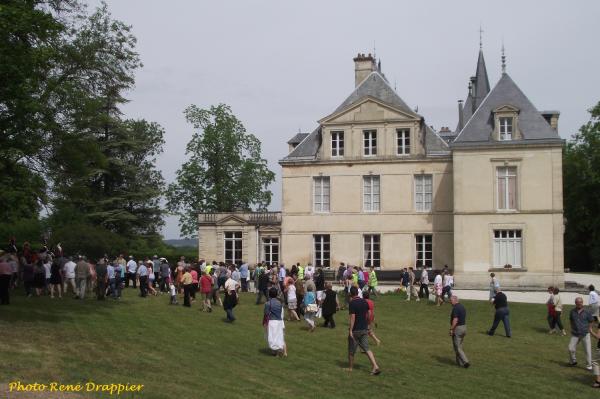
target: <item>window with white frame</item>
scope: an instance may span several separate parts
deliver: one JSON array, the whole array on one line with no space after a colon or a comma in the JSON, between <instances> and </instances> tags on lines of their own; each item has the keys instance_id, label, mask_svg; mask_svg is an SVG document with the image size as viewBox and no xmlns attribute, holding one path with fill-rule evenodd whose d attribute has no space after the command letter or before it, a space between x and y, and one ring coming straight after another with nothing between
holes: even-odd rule
<instances>
[{"instance_id":1,"label":"window with white frame","mask_svg":"<svg viewBox=\"0 0 600 399\"><path fill-rule=\"evenodd\" d=\"M380 208L380 176L375 176L370 175L368 176L363 176L363 210L366 212L379 212Z\"/></svg>"},{"instance_id":2,"label":"window with white frame","mask_svg":"<svg viewBox=\"0 0 600 399\"><path fill-rule=\"evenodd\" d=\"M224 235L225 257L225 262L227 263L234 264L242 261L242 232L237 231L235 232L225 232Z\"/></svg>"},{"instance_id":3,"label":"window with white frame","mask_svg":"<svg viewBox=\"0 0 600 399\"><path fill-rule=\"evenodd\" d=\"M343 157L344 155L344 132L342 131L332 131L331 134L331 146L332 154L331 152L332 157Z\"/></svg>"},{"instance_id":4,"label":"window with white frame","mask_svg":"<svg viewBox=\"0 0 600 399\"><path fill-rule=\"evenodd\" d=\"M410 129L397 129L397 155L410 155Z\"/></svg>"},{"instance_id":5,"label":"window with white frame","mask_svg":"<svg viewBox=\"0 0 600 399\"><path fill-rule=\"evenodd\" d=\"M432 208L432 198L433 176L429 174L422 174L420 175L415 175L415 210L418 212L430 212Z\"/></svg>"},{"instance_id":6,"label":"window with white frame","mask_svg":"<svg viewBox=\"0 0 600 399\"><path fill-rule=\"evenodd\" d=\"M364 235L364 256L363 263L365 267L380 267L380 235Z\"/></svg>"},{"instance_id":7,"label":"window with white frame","mask_svg":"<svg viewBox=\"0 0 600 399\"><path fill-rule=\"evenodd\" d=\"M517 210L517 168L512 166L497 167L497 210Z\"/></svg>"},{"instance_id":8,"label":"window with white frame","mask_svg":"<svg viewBox=\"0 0 600 399\"><path fill-rule=\"evenodd\" d=\"M513 118L511 117L500 117L499 120L499 132L500 140L506 141L511 140L512 140L513 130Z\"/></svg>"},{"instance_id":9,"label":"window with white frame","mask_svg":"<svg viewBox=\"0 0 600 399\"><path fill-rule=\"evenodd\" d=\"M326 234L322 234L313 236L314 246L313 244L314 251L313 258L314 262L313 262L316 267L329 267L330 263L330 235Z\"/></svg>"},{"instance_id":10,"label":"window with white frame","mask_svg":"<svg viewBox=\"0 0 600 399\"><path fill-rule=\"evenodd\" d=\"M269 264L279 263L279 237L265 237L262 239L263 249L263 261Z\"/></svg>"},{"instance_id":11,"label":"window with white frame","mask_svg":"<svg viewBox=\"0 0 600 399\"><path fill-rule=\"evenodd\" d=\"M377 130L363 130L363 152L364 156L375 156L377 153Z\"/></svg>"},{"instance_id":12,"label":"window with white frame","mask_svg":"<svg viewBox=\"0 0 600 399\"><path fill-rule=\"evenodd\" d=\"M420 265L429 268L433 267L432 258L433 260L432 241L432 235L426 234L420 235L415 235L416 251L416 265Z\"/></svg>"},{"instance_id":13,"label":"window with white frame","mask_svg":"<svg viewBox=\"0 0 600 399\"><path fill-rule=\"evenodd\" d=\"M510 265L517 268L522 267L522 230L494 230L493 247L493 257L494 267L503 267L506 265Z\"/></svg>"},{"instance_id":14,"label":"window with white frame","mask_svg":"<svg viewBox=\"0 0 600 399\"><path fill-rule=\"evenodd\" d=\"M313 193L314 191L313 200L314 207L313 205L314 212L330 212L330 177L318 176L320 177L314 177L313 182Z\"/></svg>"}]
</instances>

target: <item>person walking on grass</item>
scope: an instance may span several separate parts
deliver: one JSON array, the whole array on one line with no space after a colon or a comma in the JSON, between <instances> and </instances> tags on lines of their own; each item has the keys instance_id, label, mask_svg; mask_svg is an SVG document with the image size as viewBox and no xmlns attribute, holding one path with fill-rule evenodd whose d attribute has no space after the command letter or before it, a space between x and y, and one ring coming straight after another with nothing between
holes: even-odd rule
<instances>
[{"instance_id":1,"label":"person walking on grass","mask_svg":"<svg viewBox=\"0 0 600 399\"><path fill-rule=\"evenodd\" d=\"M596 291L594 285L590 285L588 286L589 294L589 310L591 314L595 319L596 322L600 322L600 297L599 295Z\"/></svg>"},{"instance_id":2,"label":"person walking on grass","mask_svg":"<svg viewBox=\"0 0 600 399\"><path fill-rule=\"evenodd\" d=\"M424 265L421 269L421 274L419 280L420 287L419 288L419 297L423 298L426 300L430 299L429 298L429 279L428 272L425 266Z\"/></svg>"},{"instance_id":3,"label":"person walking on grass","mask_svg":"<svg viewBox=\"0 0 600 399\"><path fill-rule=\"evenodd\" d=\"M349 305L349 322L348 345L348 359L349 365L347 370L352 372L354 363L354 356L359 346L367 356L372 366L371 375L379 375L381 371L372 352L369 348L368 340L369 332L369 322L370 314L368 302L358 296L358 287L352 285L350 292L351 299Z\"/></svg>"},{"instance_id":4,"label":"person walking on grass","mask_svg":"<svg viewBox=\"0 0 600 399\"><path fill-rule=\"evenodd\" d=\"M452 338L454 353L455 351L456 362L458 366L466 368L470 367L469 361L463 349L463 342L466 335L466 310L459 300L456 295L452 295L450 300L452 305L452 309L450 317L450 335Z\"/></svg>"},{"instance_id":5,"label":"person walking on grass","mask_svg":"<svg viewBox=\"0 0 600 399\"><path fill-rule=\"evenodd\" d=\"M558 330L561 335L566 336L566 332L563 326L561 318L562 310L563 306L562 299L560 295L560 291L558 287L554 287L553 290L554 315L554 323Z\"/></svg>"},{"instance_id":6,"label":"person walking on grass","mask_svg":"<svg viewBox=\"0 0 600 399\"><path fill-rule=\"evenodd\" d=\"M10 287L12 276L12 270L11 266L8 261L8 255L4 255L3 251L0 251L0 305L10 305Z\"/></svg>"},{"instance_id":7,"label":"person walking on grass","mask_svg":"<svg viewBox=\"0 0 600 399\"><path fill-rule=\"evenodd\" d=\"M201 295L203 302L203 311L212 312L211 302L210 300L212 289L212 278L207 274L206 269L202 274L199 282Z\"/></svg>"},{"instance_id":8,"label":"person walking on grass","mask_svg":"<svg viewBox=\"0 0 600 399\"><path fill-rule=\"evenodd\" d=\"M106 291L107 273L108 275L107 267L105 259L100 259L97 263L95 267L96 276L97 280L96 291L97 300L105 300Z\"/></svg>"},{"instance_id":9,"label":"person walking on grass","mask_svg":"<svg viewBox=\"0 0 600 399\"><path fill-rule=\"evenodd\" d=\"M440 306L443 302L442 296L443 290L442 283L443 285L443 280L441 275L439 271L435 271L434 286L434 290L435 296L436 306Z\"/></svg>"},{"instance_id":10,"label":"person walking on grass","mask_svg":"<svg viewBox=\"0 0 600 399\"><path fill-rule=\"evenodd\" d=\"M87 279L91 275L88 263L80 256L75 269L76 287L77 285L76 297L74 298L83 300L85 298Z\"/></svg>"},{"instance_id":11,"label":"person walking on grass","mask_svg":"<svg viewBox=\"0 0 600 399\"><path fill-rule=\"evenodd\" d=\"M277 299L278 291L275 287L271 287L268 293L269 299L264 306L264 310L263 323L266 330L268 345L274 356L280 355L287 358L287 347L285 342L284 333L285 326L283 319L283 304Z\"/></svg>"},{"instance_id":12,"label":"person walking on grass","mask_svg":"<svg viewBox=\"0 0 600 399\"><path fill-rule=\"evenodd\" d=\"M376 290L378 285L378 281L375 270L374 266L371 266L370 269L368 281L368 292L373 294L375 298L376 296L377 298L377 292Z\"/></svg>"},{"instance_id":13,"label":"person walking on grass","mask_svg":"<svg viewBox=\"0 0 600 399\"><path fill-rule=\"evenodd\" d=\"M184 267L184 272L181 278L181 285L183 286L184 298L184 306L187 307L191 307L191 295L192 281L192 277L188 266Z\"/></svg>"},{"instance_id":14,"label":"person walking on grass","mask_svg":"<svg viewBox=\"0 0 600 399\"><path fill-rule=\"evenodd\" d=\"M315 317L318 307L316 301L316 297L314 291L314 284L307 284L306 287L307 292L304 296L303 300L304 308L304 318L309 326L309 331L314 333L315 327ZM306 276L307 282L312 282L312 280L308 280L308 276Z\"/></svg>"},{"instance_id":15,"label":"person walking on grass","mask_svg":"<svg viewBox=\"0 0 600 399\"><path fill-rule=\"evenodd\" d=\"M337 294L332 288L331 282L327 282L325 285L324 299L322 305L322 314L325 321L324 322L323 327L335 328L334 315L339 308L339 303L337 298Z\"/></svg>"},{"instance_id":16,"label":"person walking on grass","mask_svg":"<svg viewBox=\"0 0 600 399\"><path fill-rule=\"evenodd\" d=\"M575 308L571 310L569 317L571 328L571 338L568 347L570 358L569 366L577 366L576 353L577 345L581 342L583 345L586 356L586 369L592 371L592 361L591 346L590 333L593 333L593 327L594 319L592 315L588 310L584 308L582 296L575 299Z\"/></svg>"},{"instance_id":17,"label":"person walking on grass","mask_svg":"<svg viewBox=\"0 0 600 399\"><path fill-rule=\"evenodd\" d=\"M553 291L555 287L549 286L547 290L549 296L546 302L547 312L547 320L549 328L549 334L553 334L555 330L556 325L555 320L555 314L554 295Z\"/></svg>"},{"instance_id":18,"label":"person walking on grass","mask_svg":"<svg viewBox=\"0 0 600 399\"><path fill-rule=\"evenodd\" d=\"M420 300L417 290L416 285L416 276L412 267L409 267L409 272L408 270L409 276L409 287L410 295L414 296L415 297L417 302L421 301Z\"/></svg>"},{"instance_id":19,"label":"person walking on grass","mask_svg":"<svg viewBox=\"0 0 600 399\"><path fill-rule=\"evenodd\" d=\"M489 301L492 303L496 294L496 289L501 287L500 286L499 282L495 275L496 274L492 272L490 275L489 292Z\"/></svg>"},{"instance_id":20,"label":"person walking on grass","mask_svg":"<svg viewBox=\"0 0 600 399\"><path fill-rule=\"evenodd\" d=\"M152 262L151 261L147 262L141 262L137 270L137 274L139 277L140 297L146 297L148 290L148 277L149 273L148 264L151 269Z\"/></svg>"},{"instance_id":21,"label":"person walking on grass","mask_svg":"<svg viewBox=\"0 0 600 399\"><path fill-rule=\"evenodd\" d=\"M212 286L211 295L213 303L214 304L219 306L223 306L219 293L218 279L217 275L218 269L212 269L210 270L209 275L211 276L212 282Z\"/></svg>"},{"instance_id":22,"label":"person walking on grass","mask_svg":"<svg viewBox=\"0 0 600 399\"><path fill-rule=\"evenodd\" d=\"M239 288L239 284L233 279L230 276L226 281L224 285L225 294L225 298L223 302L223 307L226 312L228 322L232 322L235 320L233 309L238 303L237 290Z\"/></svg>"},{"instance_id":23,"label":"person walking on grass","mask_svg":"<svg viewBox=\"0 0 600 399\"><path fill-rule=\"evenodd\" d=\"M285 286L285 294L287 298L288 316L290 321L299 321L300 319L298 316L296 311L298 303L297 300L295 283L292 279L292 283Z\"/></svg>"},{"instance_id":24,"label":"person walking on grass","mask_svg":"<svg viewBox=\"0 0 600 399\"><path fill-rule=\"evenodd\" d=\"M376 327L374 309L374 302L370 299L368 291L367 292L363 292L363 298L367 303L369 307L369 321L368 325L369 327L368 332L369 330L369 335L376 343L378 347L381 343L380 339L378 339L374 332L374 328Z\"/></svg>"},{"instance_id":25,"label":"person walking on grass","mask_svg":"<svg viewBox=\"0 0 600 399\"><path fill-rule=\"evenodd\" d=\"M500 321L502 321L504 326L506 337L509 338L511 337L511 332L509 314L509 310L506 296L501 290L499 286L496 290L496 294L493 299L493 303L495 308L495 314L493 324L491 328L488 332L488 335L493 336L497 327L498 327Z\"/></svg>"},{"instance_id":26,"label":"person walking on grass","mask_svg":"<svg viewBox=\"0 0 600 399\"><path fill-rule=\"evenodd\" d=\"M51 298L54 298L54 293L56 289L59 298L62 298L62 288L63 280L61 272L61 268L60 259L62 258L56 258L52 263L51 267L50 288L50 292Z\"/></svg>"},{"instance_id":27,"label":"person walking on grass","mask_svg":"<svg viewBox=\"0 0 600 399\"><path fill-rule=\"evenodd\" d=\"M133 288L136 289L137 285L137 280L136 276L137 268L138 267L137 263L134 259L133 256L129 256L129 261L128 261L126 266L127 270L125 284L125 288L129 288L129 281L132 280L133 282Z\"/></svg>"}]
</instances>

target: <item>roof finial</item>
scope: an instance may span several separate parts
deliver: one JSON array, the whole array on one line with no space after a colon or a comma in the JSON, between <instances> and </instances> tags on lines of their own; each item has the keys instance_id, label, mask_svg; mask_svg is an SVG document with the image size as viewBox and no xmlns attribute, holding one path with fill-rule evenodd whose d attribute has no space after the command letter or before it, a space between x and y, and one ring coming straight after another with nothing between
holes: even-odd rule
<instances>
[{"instance_id":1,"label":"roof finial","mask_svg":"<svg viewBox=\"0 0 600 399\"><path fill-rule=\"evenodd\" d=\"M376 59L376 42L374 39L373 54L373 58Z\"/></svg>"},{"instance_id":2,"label":"roof finial","mask_svg":"<svg viewBox=\"0 0 600 399\"><path fill-rule=\"evenodd\" d=\"M479 34L479 39L480 51L482 48L482 35L484 31L483 32L482 27L480 23Z\"/></svg>"},{"instance_id":3,"label":"roof finial","mask_svg":"<svg viewBox=\"0 0 600 399\"><path fill-rule=\"evenodd\" d=\"M396 78L395 80L394 78L394 90L396 93L397 89Z\"/></svg>"},{"instance_id":4,"label":"roof finial","mask_svg":"<svg viewBox=\"0 0 600 399\"><path fill-rule=\"evenodd\" d=\"M502 67L502 74L506 74L506 60L504 44L503 39L502 41L501 57Z\"/></svg>"}]
</instances>

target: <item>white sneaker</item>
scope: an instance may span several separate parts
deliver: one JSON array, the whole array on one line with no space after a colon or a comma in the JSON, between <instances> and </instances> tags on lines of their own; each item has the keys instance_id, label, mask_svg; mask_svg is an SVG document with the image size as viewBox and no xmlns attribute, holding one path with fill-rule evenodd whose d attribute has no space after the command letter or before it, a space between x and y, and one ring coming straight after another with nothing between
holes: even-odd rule
<instances>
[{"instance_id":1,"label":"white sneaker","mask_svg":"<svg viewBox=\"0 0 600 399\"><path fill-rule=\"evenodd\" d=\"M588 371L592 371L592 366L590 365L591 366L586 366L586 368Z\"/></svg>"}]
</instances>

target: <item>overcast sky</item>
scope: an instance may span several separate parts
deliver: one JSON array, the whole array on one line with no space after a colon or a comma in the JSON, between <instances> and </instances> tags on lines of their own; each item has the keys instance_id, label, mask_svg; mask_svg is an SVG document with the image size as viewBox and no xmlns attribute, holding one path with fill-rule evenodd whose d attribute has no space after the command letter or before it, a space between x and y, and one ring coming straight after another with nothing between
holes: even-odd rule
<instances>
[{"instance_id":1,"label":"overcast sky","mask_svg":"<svg viewBox=\"0 0 600 399\"><path fill-rule=\"evenodd\" d=\"M597 21L600 11L600 1L440 1L290 1L108 0L114 18L133 26L144 67L137 75L135 89L127 95L131 102L123 109L128 117L143 118L160 123L166 131L166 145L158 164L167 182L172 182L176 171L185 159L185 146L192 134L192 127L185 122L182 111L190 104L206 107L223 102L230 105L249 131L262 140L264 156L278 178L271 188L274 194L271 209L279 211L281 198L280 166L276 162L287 154L286 141L299 131L308 132L316 127L316 121L333 111L354 89L354 65L352 59L358 52L376 52L387 78L408 105L419 109L429 125L455 127L457 122L457 100L466 98L468 77L474 74L479 46L479 26L483 28L483 48L491 86L500 78L500 48L504 39L508 73L539 110L560 110L559 131L563 138L569 138L589 117L587 110L600 100L600 25ZM163 232L165 238L179 238L177 219L169 216ZM89 0L90 7L96 6L99 1Z\"/></svg>"}]
</instances>

